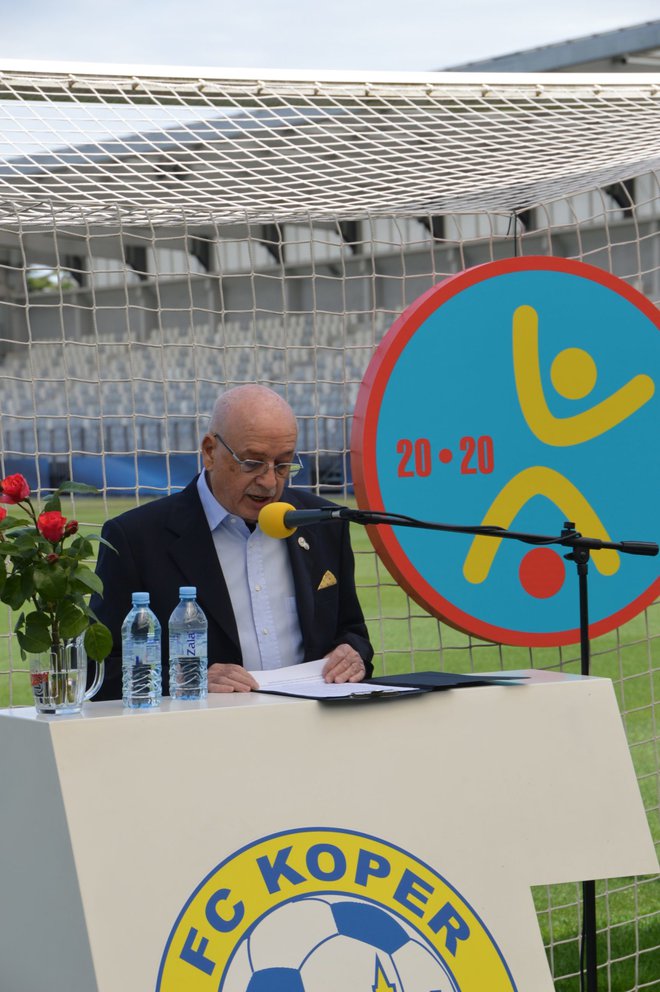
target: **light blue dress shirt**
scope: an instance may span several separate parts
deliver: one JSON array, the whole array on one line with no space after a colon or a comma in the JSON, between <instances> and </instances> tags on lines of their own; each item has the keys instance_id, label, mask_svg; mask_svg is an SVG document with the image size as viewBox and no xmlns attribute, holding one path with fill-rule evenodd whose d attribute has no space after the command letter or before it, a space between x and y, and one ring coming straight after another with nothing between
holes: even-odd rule
<instances>
[{"instance_id":1,"label":"light blue dress shirt","mask_svg":"<svg viewBox=\"0 0 660 992\"><path fill-rule=\"evenodd\" d=\"M275 669L303 661L303 643L297 611L294 584L285 541L266 536L258 527L251 533L242 518L229 513L216 499L210 489L203 470L198 479L197 487L229 593L237 625L244 667L250 670Z\"/></svg>"}]
</instances>

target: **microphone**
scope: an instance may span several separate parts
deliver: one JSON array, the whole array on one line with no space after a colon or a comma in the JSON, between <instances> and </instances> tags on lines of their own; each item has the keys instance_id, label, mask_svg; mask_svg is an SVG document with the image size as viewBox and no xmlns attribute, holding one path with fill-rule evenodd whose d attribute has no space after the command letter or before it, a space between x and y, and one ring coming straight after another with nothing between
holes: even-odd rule
<instances>
[{"instance_id":1,"label":"microphone","mask_svg":"<svg viewBox=\"0 0 660 992\"><path fill-rule=\"evenodd\" d=\"M611 549L630 554L654 556L659 552L658 544L638 541L606 542L592 538L586 538L574 531L569 532L563 531L560 537L519 533L493 525L462 526L424 521L407 516L379 511L353 509L348 507L331 505L314 509L296 509L293 505L283 502L274 502L263 507L258 516L259 527L267 536L278 539L290 537L300 525L312 524L338 520L346 520L366 526L375 525L403 526L436 531L487 536L497 538L508 538L540 546L558 545L575 548L580 547L592 550Z\"/></svg>"},{"instance_id":2,"label":"microphone","mask_svg":"<svg viewBox=\"0 0 660 992\"><path fill-rule=\"evenodd\" d=\"M267 536L279 539L291 536L300 525L310 524L327 521L333 519L340 519L347 508L329 506L316 509L305 509L299 510L287 502L274 502L263 507L259 513L258 522L261 529Z\"/></svg>"}]
</instances>

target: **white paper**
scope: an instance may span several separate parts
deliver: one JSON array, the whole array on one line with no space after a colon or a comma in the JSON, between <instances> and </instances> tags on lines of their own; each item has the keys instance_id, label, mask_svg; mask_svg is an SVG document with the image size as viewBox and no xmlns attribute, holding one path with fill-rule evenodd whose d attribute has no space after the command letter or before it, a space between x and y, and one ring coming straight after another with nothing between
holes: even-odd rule
<instances>
[{"instance_id":1,"label":"white paper","mask_svg":"<svg viewBox=\"0 0 660 992\"><path fill-rule=\"evenodd\" d=\"M337 684L324 682L322 671L327 659L323 658L309 662L277 669L250 671L260 687L263 691L282 692L292 695L307 696L318 698L338 698L364 694L398 693L417 690L413 688L402 688L381 685L375 686L361 682Z\"/></svg>"}]
</instances>

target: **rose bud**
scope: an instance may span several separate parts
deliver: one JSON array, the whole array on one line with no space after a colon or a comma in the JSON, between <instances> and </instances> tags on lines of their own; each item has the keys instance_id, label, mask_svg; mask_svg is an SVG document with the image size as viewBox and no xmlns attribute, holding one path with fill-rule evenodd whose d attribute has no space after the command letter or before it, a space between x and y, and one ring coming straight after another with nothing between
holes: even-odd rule
<instances>
[{"instance_id":1,"label":"rose bud","mask_svg":"<svg viewBox=\"0 0 660 992\"><path fill-rule=\"evenodd\" d=\"M78 521L72 520L67 523L64 532L64 536L66 537L74 535L78 530L79 526Z\"/></svg>"},{"instance_id":2,"label":"rose bud","mask_svg":"<svg viewBox=\"0 0 660 992\"><path fill-rule=\"evenodd\" d=\"M52 563L58 561L60 556L55 553L51 553L47 555L46 560L50 563Z\"/></svg>"}]
</instances>

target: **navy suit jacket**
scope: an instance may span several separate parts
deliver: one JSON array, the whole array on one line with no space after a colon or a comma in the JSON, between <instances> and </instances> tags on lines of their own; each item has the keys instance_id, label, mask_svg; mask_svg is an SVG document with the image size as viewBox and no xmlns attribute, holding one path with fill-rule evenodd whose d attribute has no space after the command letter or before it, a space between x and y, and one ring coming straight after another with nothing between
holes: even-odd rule
<instances>
[{"instance_id":1,"label":"navy suit jacket","mask_svg":"<svg viewBox=\"0 0 660 992\"><path fill-rule=\"evenodd\" d=\"M105 523L101 534L118 552L101 545L96 569L105 586L102 598L94 594L90 605L100 620L112 630L113 650L106 662L105 682L95 699L121 699L121 625L131 606L131 594L135 591L149 591L151 607L162 625L163 691L169 690L167 622L179 599L178 590L181 585L196 585L198 601L208 620L209 665L215 662L242 663L239 637L228 591L194 479L183 491L131 510ZM362 656L370 676L373 652L355 588L353 553L350 544L348 522L336 521L300 527L287 541L306 661L322 657L339 644L348 643ZM328 501L300 490L286 489L282 499L301 509L330 505ZM327 570L336 578L336 583L319 588Z\"/></svg>"}]
</instances>

